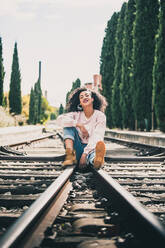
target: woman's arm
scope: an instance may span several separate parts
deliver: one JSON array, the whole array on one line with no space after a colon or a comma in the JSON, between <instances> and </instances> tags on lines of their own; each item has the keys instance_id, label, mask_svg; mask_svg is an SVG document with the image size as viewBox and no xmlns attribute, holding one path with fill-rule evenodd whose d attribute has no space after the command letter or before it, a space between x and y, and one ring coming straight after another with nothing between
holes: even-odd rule
<instances>
[{"instance_id":1,"label":"woman's arm","mask_svg":"<svg viewBox=\"0 0 165 248\"><path fill-rule=\"evenodd\" d=\"M65 127L76 127L77 122L76 118L77 120L76 115L77 117L76 112L68 112L70 113L63 114L58 116L56 122L57 120L57 124L60 126Z\"/></svg>"},{"instance_id":2,"label":"woman's arm","mask_svg":"<svg viewBox=\"0 0 165 248\"><path fill-rule=\"evenodd\" d=\"M77 122L78 117L78 113L76 112L68 112L70 113L63 114L58 116L57 120L57 124L63 127L78 127L80 130L82 134L82 136L88 138L89 136L88 132L84 126L83 124Z\"/></svg>"},{"instance_id":3,"label":"woman's arm","mask_svg":"<svg viewBox=\"0 0 165 248\"><path fill-rule=\"evenodd\" d=\"M100 114L99 115L95 124L93 127L92 133L90 137L89 136L88 145L85 147L84 152L84 153L88 154L91 150L94 150L96 145L98 141L103 141L104 139L105 132L106 126L106 116L102 113Z\"/></svg>"},{"instance_id":4,"label":"woman's arm","mask_svg":"<svg viewBox=\"0 0 165 248\"><path fill-rule=\"evenodd\" d=\"M79 128L82 134L83 138L86 138L84 137L88 138L89 136L89 134L87 130L84 126L83 124L79 123L77 123L76 126L77 127Z\"/></svg>"}]
</instances>

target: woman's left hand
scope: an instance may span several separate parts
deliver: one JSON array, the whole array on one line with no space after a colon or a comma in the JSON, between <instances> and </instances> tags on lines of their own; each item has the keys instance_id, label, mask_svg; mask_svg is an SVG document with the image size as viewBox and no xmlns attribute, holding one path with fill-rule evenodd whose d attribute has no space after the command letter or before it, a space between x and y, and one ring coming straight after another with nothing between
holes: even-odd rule
<instances>
[{"instance_id":1,"label":"woman's left hand","mask_svg":"<svg viewBox=\"0 0 165 248\"><path fill-rule=\"evenodd\" d=\"M87 154L83 153L80 159L79 164L79 168L82 169L86 168L86 163L87 161L86 160Z\"/></svg>"},{"instance_id":2,"label":"woman's left hand","mask_svg":"<svg viewBox=\"0 0 165 248\"><path fill-rule=\"evenodd\" d=\"M76 126L77 127L79 128L82 134L83 138L88 138L89 137L89 133L88 132L84 126L85 125L83 125L79 123L77 123Z\"/></svg>"}]
</instances>

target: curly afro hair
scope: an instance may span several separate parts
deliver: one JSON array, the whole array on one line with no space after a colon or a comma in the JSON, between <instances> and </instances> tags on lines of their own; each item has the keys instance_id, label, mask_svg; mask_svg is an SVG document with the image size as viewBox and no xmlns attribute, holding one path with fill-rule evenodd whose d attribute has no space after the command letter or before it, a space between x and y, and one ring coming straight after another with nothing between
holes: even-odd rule
<instances>
[{"instance_id":1,"label":"curly afro hair","mask_svg":"<svg viewBox=\"0 0 165 248\"><path fill-rule=\"evenodd\" d=\"M80 104L79 96L82 91L90 91L91 93L91 97L94 99L93 104L93 108L101 111L104 112L107 106L107 102L104 96L103 97L100 93L90 89L88 89L84 87L79 87L81 88L77 88L70 94L68 102L66 108L67 112L72 112L83 111L83 109L81 110L78 109L78 105Z\"/></svg>"}]
</instances>

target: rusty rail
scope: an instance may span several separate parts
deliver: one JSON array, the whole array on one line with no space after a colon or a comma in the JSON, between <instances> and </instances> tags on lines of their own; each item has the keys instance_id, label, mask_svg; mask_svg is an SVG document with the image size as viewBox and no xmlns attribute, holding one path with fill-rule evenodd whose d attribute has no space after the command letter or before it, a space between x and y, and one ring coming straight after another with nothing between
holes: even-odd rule
<instances>
[{"instance_id":1,"label":"rusty rail","mask_svg":"<svg viewBox=\"0 0 165 248\"><path fill-rule=\"evenodd\" d=\"M45 231L47 227L51 225L58 214L66 199L67 195L71 188L71 184L68 180L73 172L73 166L65 170L48 188L30 207L9 229L5 234L0 240L0 248L7 248L11 247L15 248L22 247L31 248L39 245L44 235L44 231Z\"/></svg>"},{"instance_id":2,"label":"rusty rail","mask_svg":"<svg viewBox=\"0 0 165 248\"><path fill-rule=\"evenodd\" d=\"M113 203L115 207L128 221L131 226L132 229L136 234L146 245L146 247L151 247L155 248L159 243L159 248L164 248L165 240L165 230L164 228L155 216L144 208L136 199L117 182L110 176L105 172L102 170L97 171L93 169L92 170L99 181L99 187L102 187L102 191L106 194L107 198L110 196L110 198Z\"/></svg>"}]
</instances>

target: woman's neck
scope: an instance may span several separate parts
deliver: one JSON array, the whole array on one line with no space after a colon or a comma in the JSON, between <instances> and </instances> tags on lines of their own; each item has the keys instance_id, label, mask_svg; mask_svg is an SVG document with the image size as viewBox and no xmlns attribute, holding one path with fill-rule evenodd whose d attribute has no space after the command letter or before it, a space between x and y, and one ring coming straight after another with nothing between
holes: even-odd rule
<instances>
[{"instance_id":1,"label":"woman's neck","mask_svg":"<svg viewBox=\"0 0 165 248\"><path fill-rule=\"evenodd\" d=\"M87 118L89 118L93 115L94 111L93 106L88 106L85 108L83 108L84 113Z\"/></svg>"}]
</instances>

